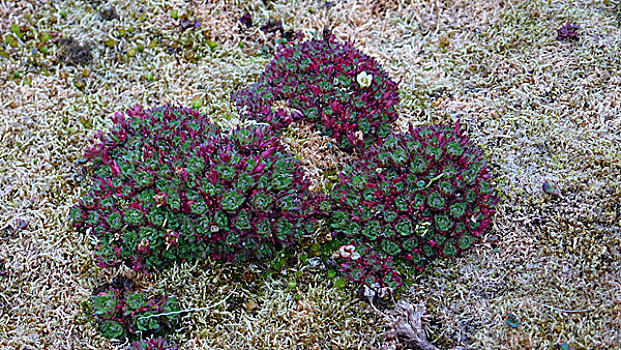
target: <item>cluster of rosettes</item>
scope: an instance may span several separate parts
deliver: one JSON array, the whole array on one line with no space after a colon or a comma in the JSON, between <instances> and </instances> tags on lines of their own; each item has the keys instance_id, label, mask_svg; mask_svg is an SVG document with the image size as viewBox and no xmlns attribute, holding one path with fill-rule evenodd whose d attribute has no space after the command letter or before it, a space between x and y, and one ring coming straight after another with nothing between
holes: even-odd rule
<instances>
[{"instance_id":1,"label":"cluster of rosettes","mask_svg":"<svg viewBox=\"0 0 621 350\"><path fill-rule=\"evenodd\" d=\"M151 338L145 340L135 341L132 343L131 350L178 350L178 346L170 345L165 339L161 337Z\"/></svg>"},{"instance_id":2,"label":"cluster of rosettes","mask_svg":"<svg viewBox=\"0 0 621 350\"><path fill-rule=\"evenodd\" d=\"M114 126L108 136L98 135L99 142L84 155L92 164L92 184L87 193L70 212L75 229L98 238L97 265L103 267L126 265L136 270L160 270L175 261L209 258L237 262L274 257L275 250L291 246L321 230L319 222L328 222L331 229L330 241L342 246L336 253L341 261L341 270L349 280L364 286L364 295L382 296L399 288L402 283L393 263L406 262L421 270L437 256L454 256L467 249L488 226L497 202L482 155L460 130L459 121L454 128L442 126L412 127L405 133L391 133L391 125L398 117L396 109L399 102L397 86L373 59L356 50L351 43L337 43L330 31L324 31L323 39L283 47L255 85L234 95L238 108L250 118L263 123L224 132L195 110L170 106L144 110L138 106L113 117ZM362 157L340 171L341 181L333 187L329 195L311 193L299 162L282 147L277 136L278 132L295 120L303 120L337 141L344 150L358 149ZM102 331L110 335L124 334L144 326L127 319L126 311L139 312L128 304L143 305L141 300L126 301L111 289L95 297L101 311ZM569 34L577 28L565 27Z\"/></svg>"},{"instance_id":3,"label":"cluster of rosettes","mask_svg":"<svg viewBox=\"0 0 621 350\"><path fill-rule=\"evenodd\" d=\"M472 145L462 133L458 122L455 127L434 126L410 128L409 132L393 134L386 138L382 144L371 147L366 157L358 162L346 167L341 174L342 181L333 188L334 210L330 224L337 235L347 240L358 240L372 245L378 252L413 263L416 268L423 269L427 262L438 256L454 256L471 246L474 241L488 226L497 201L489 180L490 175L478 149Z\"/></svg>"},{"instance_id":4,"label":"cluster of rosettes","mask_svg":"<svg viewBox=\"0 0 621 350\"><path fill-rule=\"evenodd\" d=\"M113 282L97 289L92 297L93 307L93 315L97 322L100 333L107 338L121 339L128 338L132 339L143 336L164 334L170 330L171 324L175 319L174 312L179 310L179 305L175 297L161 297L149 299L143 293L124 288Z\"/></svg>"},{"instance_id":5,"label":"cluster of rosettes","mask_svg":"<svg viewBox=\"0 0 621 350\"><path fill-rule=\"evenodd\" d=\"M266 127L252 126L235 130L229 135L225 134L205 117L190 109L167 106L146 111L139 107L127 110L127 117L119 112L112 118L115 124L108 136L100 136L101 142L86 153L85 157L93 161L93 183L88 192L71 211L74 226L80 231L94 235L99 241L96 258L98 266L109 267L125 264L137 270L162 269L172 262L208 257L226 261L271 257L274 249L294 244L300 235L314 232L316 223L312 210L312 198L299 163L283 149L278 140Z\"/></svg>"},{"instance_id":6,"label":"cluster of rosettes","mask_svg":"<svg viewBox=\"0 0 621 350\"><path fill-rule=\"evenodd\" d=\"M372 58L355 49L352 43L337 43L330 31L324 31L323 40L313 40L284 47L275 57L255 85L232 96L240 110L244 110L250 118L268 123L278 130L296 120L303 120L312 124L322 133L338 140L340 147L345 150L369 146L390 133L392 124L398 117L396 108L399 102L399 98L397 84L382 70L380 65Z\"/></svg>"},{"instance_id":7,"label":"cluster of rosettes","mask_svg":"<svg viewBox=\"0 0 621 350\"><path fill-rule=\"evenodd\" d=\"M350 244L342 246L333 254L333 258L342 261L340 272L344 273L347 279L358 286L363 286L361 292L364 296L371 297L379 296L381 298L391 294L396 290L400 288L402 284L401 278L395 268L392 257L385 254L374 251L370 245L364 243L356 245Z\"/></svg>"}]
</instances>

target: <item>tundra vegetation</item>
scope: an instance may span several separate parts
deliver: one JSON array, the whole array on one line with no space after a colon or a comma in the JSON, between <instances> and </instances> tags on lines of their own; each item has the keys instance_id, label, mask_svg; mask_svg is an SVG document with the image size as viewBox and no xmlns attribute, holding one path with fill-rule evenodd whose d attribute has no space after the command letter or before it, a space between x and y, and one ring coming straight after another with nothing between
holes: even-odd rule
<instances>
[{"instance_id":1,"label":"tundra vegetation","mask_svg":"<svg viewBox=\"0 0 621 350\"><path fill-rule=\"evenodd\" d=\"M429 1L243 1L233 0L192 2L56 1L0 1L0 71L5 83L0 92L0 309L0 344L2 348L192 349L391 348L412 340L395 331L406 315L419 320L429 342L442 349L461 345L481 349L556 348L610 348L621 343L618 316L621 311L621 211L620 100L621 41L618 0L583 1L455 1L448 4ZM73 229L69 214L91 217L72 209L92 192L105 173L83 157L93 139L111 136L120 123L112 117L138 105L149 111L160 106L183 106L187 112L203 116L223 150L208 155L216 160L235 150L249 161L258 150L246 152L232 130L250 130L247 136L276 146L272 154L287 154L285 168L299 170L303 180L281 190L294 197L303 189L319 203L332 202L330 211L304 212L292 225L304 226L306 220L327 230L302 229L299 246L265 241L267 256L240 263L246 255L226 254L223 249L240 242L221 244L218 251L184 252L176 230L159 230L152 246L137 237L132 243L109 236L111 246L126 250L102 250L102 232L95 231L95 222L118 225L115 217L92 215L92 231ZM399 157L417 157L402 144L431 142L439 130L453 141L469 140L463 151L484 162L495 196L480 191L485 185L478 181L476 205L464 199L465 210L478 211L487 227L472 246L451 259L423 259L425 270L397 268L408 258L399 231L409 227L400 210L369 217L350 212L356 199L365 199L360 183L381 183L403 175ZM258 116L248 115L231 96L267 83L263 72L283 69L273 62L281 45L289 47L324 37L324 28L331 28L334 46L369 64L368 57L383 69L343 72L350 85L323 85L318 103L335 117L300 112L308 106L289 99L291 91L270 91L281 95L259 101L261 106L273 105ZM456 254L478 228L452 208L457 187L434 162L423 186L429 211L409 226L429 235L456 229L463 222L462 236L434 239L431 256ZM233 183L222 183L230 199L221 212L244 211L228 222L230 230L244 230L243 218L261 217L253 203L237 204ZM141 199L162 210L182 202L178 186ZM347 123L350 102L361 116L386 102L382 117L358 128ZM120 231L150 221L125 201ZM345 98L325 99L326 94L353 93L356 86L374 108L365 109ZM398 284L403 283L397 304L377 294ZM399 95L375 91L379 80L395 82ZM275 138L259 135L272 120L280 122ZM373 226L395 230L390 237L374 237ZM357 224L366 242L349 242ZM114 340L121 333L141 338L126 342ZM232 167L236 174L252 173L254 168ZM183 184L184 171L169 174ZM396 197L384 200L396 207L402 201ZM110 339L100 330L105 320L108 328ZM184 255L186 262L177 262L174 255ZM443 151L457 152L447 142ZM371 289L353 289L358 282Z\"/></svg>"}]
</instances>

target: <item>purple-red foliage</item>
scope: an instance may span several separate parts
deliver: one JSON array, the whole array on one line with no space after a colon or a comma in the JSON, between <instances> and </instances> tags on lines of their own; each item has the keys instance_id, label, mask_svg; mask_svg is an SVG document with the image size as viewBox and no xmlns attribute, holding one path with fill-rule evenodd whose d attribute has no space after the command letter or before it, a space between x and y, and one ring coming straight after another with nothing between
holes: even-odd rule
<instances>
[{"instance_id":1,"label":"purple-red foliage","mask_svg":"<svg viewBox=\"0 0 621 350\"><path fill-rule=\"evenodd\" d=\"M145 340L137 341L133 342L130 350L178 350L178 346L174 346L166 341L163 337L158 337L156 338L150 338Z\"/></svg>"},{"instance_id":2,"label":"purple-red foliage","mask_svg":"<svg viewBox=\"0 0 621 350\"><path fill-rule=\"evenodd\" d=\"M110 132L84 155L93 162L92 186L71 212L73 224L80 232L89 233L99 240L96 261L98 266L111 267L124 264L137 270L151 270L164 268L174 261L193 260L207 256L228 261L271 257L274 249L295 244L299 236L315 230L311 194L307 191L308 183L297 160L287 153L268 128L256 126L237 129L230 135L224 134L204 116L191 109L166 106L145 111L140 106L127 110L127 116L118 112L112 119L115 124Z\"/></svg>"},{"instance_id":3,"label":"purple-red foliage","mask_svg":"<svg viewBox=\"0 0 621 350\"><path fill-rule=\"evenodd\" d=\"M577 32L580 27L578 25L572 24L568 21L565 25L558 29L557 30L557 40L562 41L568 40L572 41L576 41L579 39L578 32Z\"/></svg>"},{"instance_id":4,"label":"purple-red foliage","mask_svg":"<svg viewBox=\"0 0 621 350\"><path fill-rule=\"evenodd\" d=\"M330 31L325 31L323 40L312 40L297 44L285 46L278 52L257 83L247 89L240 91L232 96L241 112L246 114L249 118L268 123L278 131L296 120L303 120L312 124L321 132L338 140L340 146L346 150L356 147L366 147L387 136L391 130L391 125L398 117L396 109L399 102L398 87L382 69L374 59L358 51L351 42L338 43ZM361 85L358 81L359 74L369 74L372 78L369 85Z\"/></svg>"},{"instance_id":5,"label":"purple-red foliage","mask_svg":"<svg viewBox=\"0 0 621 350\"><path fill-rule=\"evenodd\" d=\"M251 27L253 23L253 19L251 14L249 12L245 12L243 16L239 18L239 22L247 28L249 28Z\"/></svg>"},{"instance_id":6,"label":"purple-red foliage","mask_svg":"<svg viewBox=\"0 0 621 350\"><path fill-rule=\"evenodd\" d=\"M410 129L407 133L393 134L386 138L382 144L371 147L364 159L345 168L341 173L342 181L333 188L334 212L330 223L335 232L343 239L371 244L375 250L384 254L410 262L418 269L423 269L426 263L437 256L454 256L471 246L474 241L490 224L490 218L497 202L490 180L490 175L479 149L474 146L461 131L458 123L454 128L442 126L430 126Z\"/></svg>"},{"instance_id":7,"label":"purple-red foliage","mask_svg":"<svg viewBox=\"0 0 621 350\"><path fill-rule=\"evenodd\" d=\"M360 244L356 245L345 246L345 248L355 248L355 253L344 256L340 256L341 264L340 272L344 273L347 279L358 286L364 286L359 292L365 296L372 297L377 296L382 297L391 294L400 288L402 284L401 278L394 265L392 257L385 254L374 251L372 247L367 244Z\"/></svg>"},{"instance_id":8,"label":"purple-red foliage","mask_svg":"<svg viewBox=\"0 0 621 350\"><path fill-rule=\"evenodd\" d=\"M147 298L144 293L133 291L133 281L121 277L110 283L102 285L95 290L92 297L93 307L93 315L97 322L98 329L103 336L108 338L121 339L125 338L134 339L140 336L162 334L170 330L171 322L177 317L171 313L179 310L179 305L175 297L164 297Z\"/></svg>"}]
</instances>

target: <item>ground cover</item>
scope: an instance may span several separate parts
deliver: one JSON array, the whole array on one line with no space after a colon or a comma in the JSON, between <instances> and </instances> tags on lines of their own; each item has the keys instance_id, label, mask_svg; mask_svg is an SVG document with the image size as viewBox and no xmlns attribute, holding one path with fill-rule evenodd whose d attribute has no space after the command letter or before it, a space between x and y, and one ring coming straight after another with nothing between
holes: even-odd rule
<instances>
[{"instance_id":1,"label":"ground cover","mask_svg":"<svg viewBox=\"0 0 621 350\"><path fill-rule=\"evenodd\" d=\"M244 271L209 263L176 266L159 275L134 274L130 271L107 271L96 267L90 258L95 243L71 230L67 218L69 209L85 191L88 179L79 166L82 154L96 130L110 128L109 115L139 103L148 107L173 102L196 107L226 129L241 122L229 94L254 82L272 57L278 40L316 37L329 25L339 40L353 40L357 48L378 60L400 87L402 100L396 129L433 123L453 124L459 117L468 134L484 151L492 167L500 200L493 226L477 247L458 259L437 261L420 275L403 298L428 307L423 323L431 342L442 348L460 344L482 349L548 349L565 342L575 349L613 348L621 342L621 188L620 33L618 5L613 1L244 1L147 1L140 2L110 1L0 1L0 69L3 82L0 95L0 261L0 347L8 349L116 349L125 346L99 337L89 318L86 302L93 289L118 274L132 275L147 292L175 292L183 308L197 310L184 315L174 339L186 348L343 349L380 349L384 341L382 321L366 303L299 261L291 266L286 275L256 281L251 267ZM324 187L335 167L347 157L305 126L297 125L282 136L304 162L316 188ZM556 30L570 21L580 27L578 41L558 41ZM231 283L243 271L249 280ZM249 13L252 22L238 20Z\"/></svg>"}]
</instances>

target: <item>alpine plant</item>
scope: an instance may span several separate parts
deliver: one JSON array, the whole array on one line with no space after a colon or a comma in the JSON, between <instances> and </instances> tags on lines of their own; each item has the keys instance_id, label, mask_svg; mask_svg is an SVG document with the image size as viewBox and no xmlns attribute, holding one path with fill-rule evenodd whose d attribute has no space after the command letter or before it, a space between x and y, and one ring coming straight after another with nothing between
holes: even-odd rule
<instances>
[{"instance_id":1,"label":"alpine plant","mask_svg":"<svg viewBox=\"0 0 621 350\"><path fill-rule=\"evenodd\" d=\"M178 350L178 346L172 345L163 338L161 336L156 338L150 338L145 340L135 341L132 344L130 350Z\"/></svg>"},{"instance_id":2,"label":"alpine plant","mask_svg":"<svg viewBox=\"0 0 621 350\"><path fill-rule=\"evenodd\" d=\"M578 25L567 22L566 24L561 27L557 29L557 40L560 41L575 41L579 40L579 35L578 31L580 28Z\"/></svg>"},{"instance_id":3,"label":"alpine plant","mask_svg":"<svg viewBox=\"0 0 621 350\"><path fill-rule=\"evenodd\" d=\"M104 337L118 339L135 339L142 336L164 334L168 332L176 318L175 312L179 310L179 303L175 297L157 297L149 299L144 293L125 288L117 283L111 283L100 287L95 290L92 297L93 309L93 315L97 323L98 330Z\"/></svg>"},{"instance_id":4,"label":"alpine plant","mask_svg":"<svg viewBox=\"0 0 621 350\"><path fill-rule=\"evenodd\" d=\"M376 296L380 298L390 295L402 286L402 280L394 265L392 257L387 255L383 252L376 252L368 243L360 243L358 244L349 244L341 246L333 255L336 260L341 262L341 267L339 271L344 274L348 281L352 282L355 286L363 286L360 290L362 295L371 298Z\"/></svg>"},{"instance_id":5,"label":"alpine plant","mask_svg":"<svg viewBox=\"0 0 621 350\"><path fill-rule=\"evenodd\" d=\"M330 31L324 30L322 39L303 42L282 47L256 83L248 89L242 90L232 96L242 114L252 119L272 125L277 131L297 120L302 120L312 124L322 133L338 140L340 148L347 151L353 148L366 147L387 136L391 131L391 125L398 117L396 109L399 102L397 83L391 80L374 59L358 51L351 42L338 43Z\"/></svg>"},{"instance_id":6,"label":"alpine plant","mask_svg":"<svg viewBox=\"0 0 621 350\"><path fill-rule=\"evenodd\" d=\"M108 136L99 135L99 143L84 154L92 166L92 186L71 211L72 223L78 231L94 236L99 241L95 259L98 266L112 267L124 264L136 270L156 270L164 268L174 261L193 260L208 257L218 260L241 261L271 257L275 250L295 244L299 236L314 232L316 223L311 207L312 199L298 161L288 154L267 127L253 126L237 129L228 136L210 122L208 118L191 109L169 106L145 110L138 106L113 117L114 126Z\"/></svg>"},{"instance_id":7,"label":"alpine plant","mask_svg":"<svg viewBox=\"0 0 621 350\"><path fill-rule=\"evenodd\" d=\"M469 248L488 226L497 201L490 180L490 175L480 152L462 133L458 122L454 128L444 126L410 127L409 132L392 134L381 144L370 148L366 157L355 164L347 166L341 173L341 182L333 188L334 211L330 224L335 233L345 241L368 243L378 252L393 258L408 261L421 271L430 260L439 256L452 257Z\"/></svg>"}]
</instances>

